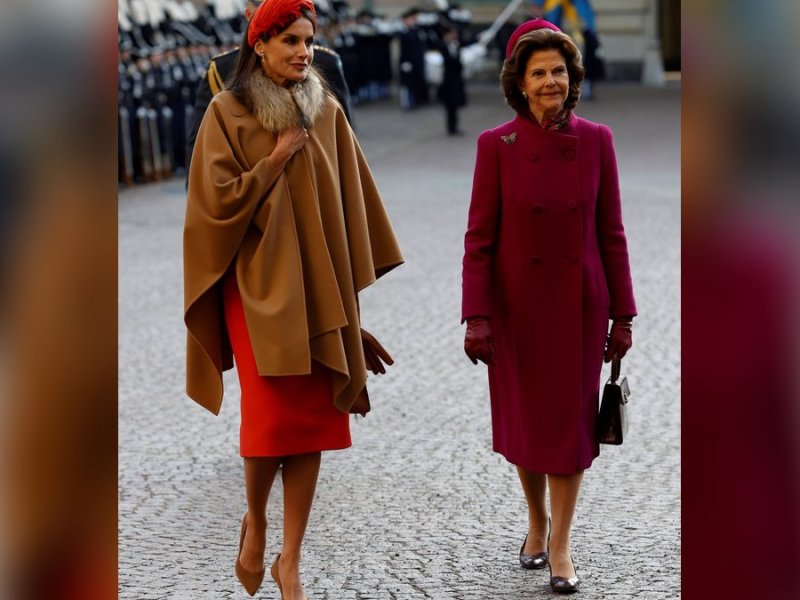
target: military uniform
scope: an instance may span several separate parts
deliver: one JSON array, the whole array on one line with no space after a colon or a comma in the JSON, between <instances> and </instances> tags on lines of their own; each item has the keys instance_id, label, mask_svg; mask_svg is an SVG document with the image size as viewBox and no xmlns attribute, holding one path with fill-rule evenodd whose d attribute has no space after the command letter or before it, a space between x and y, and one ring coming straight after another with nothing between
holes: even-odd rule
<instances>
[{"instance_id":1,"label":"military uniform","mask_svg":"<svg viewBox=\"0 0 800 600\"><path fill-rule=\"evenodd\" d=\"M447 132L452 135L460 133L458 125L458 110L467 104L466 90L463 75L463 66L460 59L460 45L456 42L441 41L437 47L443 58L443 79L437 93L438 98L445 108L446 112Z\"/></svg>"},{"instance_id":2,"label":"military uniform","mask_svg":"<svg viewBox=\"0 0 800 600\"><path fill-rule=\"evenodd\" d=\"M406 110L412 110L423 104L427 104L429 100L427 84L425 77L425 52L427 48L427 34L418 25L411 25L400 34L400 53L399 64L401 95L401 106Z\"/></svg>"},{"instance_id":3,"label":"military uniform","mask_svg":"<svg viewBox=\"0 0 800 600\"><path fill-rule=\"evenodd\" d=\"M226 88L225 83L234 73L239 56L239 47L230 51L216 55L210 61L207 69L198 85L195 97L194 109L187 138L187 156L191 161L191 156L198 131L207 107L215 95ZM350 111L350 94L344 78L341 59L335 51L322 46L314 45L314 53L313 64L325 79L331 91L339 102L344 110L347 120L352 123Z\"/></svg>"}]
</instances>

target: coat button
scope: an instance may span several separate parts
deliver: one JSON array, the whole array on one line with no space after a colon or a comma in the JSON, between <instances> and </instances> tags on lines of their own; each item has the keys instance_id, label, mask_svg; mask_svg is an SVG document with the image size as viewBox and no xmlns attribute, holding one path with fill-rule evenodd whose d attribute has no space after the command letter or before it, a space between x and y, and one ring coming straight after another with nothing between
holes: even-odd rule
<instances>
[{"instance_id":1,"label":"coat button","mask_svg":"<svg viewBox=\"0 0 800 600\"><path fill-rule=\"evenodd\" d=\"M562 150L562 155L564 159L570 161L575 159L576 155L575 151L572 149L567 148L569 149L566 149Z\"/></svg>"},{"instance_id":2,"label":"coat button","mask_svg":"<svg viewBox=\"0 0 800 600\"><path fill-rule=\"evenodd\" d=\"M568 203L568 208L573 211L577 209L578 205L577 201L573 200L570 200Z\"/></svg>"},{"instance_id":3,"label":"coat button","mask_svg":"<svg viewBox=\"0 0 800 600\"><path fill-rule=\"evenodd\" d=\"M536 214L541 214L543 211L543 206L539 204L537 204L533 206L532 211Z\"/></svg>"},{"instance_id":4,"label":"coat button","mask_svg":"<svg viewBox=\"0 0 800 600\"><path fill-rule=\"evenodd\" d=\"M531 263L534 265L539 265L543 262L541 256L537 255L533 255L531 258Z\"/></svg>"},{"instance_id":5,"label":"coat button","mask_svg":"<svg viewBox=\"0 0 800 600\"><path fill-rule=\"evenodd\" d=\"M564 258L566 258L568 262L573 263L577 262L578 257L576 253L571 252Z\"/></svg>"},{"instance_id":6,"label":"coat button","mask_svg":"<svg viewBox=\"0 0 800 600\"><path fill-rule=\"evenodd\" d=\"M528 157L529 161L533 162L537 162L539 159L539 155L536 153L531 153Z\"/></svg>"}]
</instances>

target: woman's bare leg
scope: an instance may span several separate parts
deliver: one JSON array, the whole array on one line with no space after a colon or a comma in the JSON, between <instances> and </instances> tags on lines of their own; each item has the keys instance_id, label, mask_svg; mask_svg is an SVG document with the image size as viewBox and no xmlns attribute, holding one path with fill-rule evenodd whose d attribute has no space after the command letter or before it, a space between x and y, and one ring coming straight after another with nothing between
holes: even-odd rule
<instances>
[{"instance_id":1,"label":"woman's bare leg","mask_svg":"<svg viewBox=\"0 0 800 600\"><path fill-rule=\"evenodd\" d=\"M535 554L546 551L548 529L548 525L546 501L547 478L545 474L528 471L517 465L518 473L527 502L529 523L527 543L523 551L526 554Z\"/></svg>"},{"instance_id":2,"label":"woman's bare leg","mask_svg":"<svg viewBox=\"0 0 800 600\"><path fill-rule=\"evenodd\" d=\"M264 566L264 554L266 543L266 536L267 518L266 511L270 491L281 461L279 457L244 457L244 467L247 503L248 507L247 518L247 529L239 559L245 570L252 572L260 571Z\"/></svg>"},{"instance_id":3,"label":"woman's bare leg","mask_svg":"<svg viewBox=\"0 0 800 600\"><path fill-rule=\"evenodd\" d=\"M583 471L570 475L548 475L552 516L552 524L553 528L550 541L550 561L553 576L574 577L575 573L570 558L570 531L576 504L582 480Z\"/></svg>"},{"instance_id":4,"label":"woman's bare leg","mask_svg":"<svg viewBox=\"0 0 800 600\"><path fill-rule=\"evenodd\" d=\"M314 452L285 457L282 474L284 489L284 539L278 568L283 591L283 597L287 600L305 600L305 595L300 580L299 567L301 555L301 548L313 501L321 460L321 452Z\"/></svg>"}]
</instances>

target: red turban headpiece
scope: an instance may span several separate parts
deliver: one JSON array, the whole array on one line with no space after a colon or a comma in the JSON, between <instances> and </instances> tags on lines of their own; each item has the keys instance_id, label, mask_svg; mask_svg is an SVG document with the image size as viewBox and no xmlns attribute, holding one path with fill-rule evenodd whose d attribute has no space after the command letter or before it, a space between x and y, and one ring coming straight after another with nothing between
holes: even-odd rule
<instances>
[{"instance_id":1,"label":"red turban headpiece","mask_svg":"<svg viewBox=\"0 0 800 600\"><path fill-rule=\"evenodd\" d=\"M506 51L506 59L510 58L517 42L521 36L532 31L540 29L549 29L558 32L562 32L557 26L542 18L537 18L523 23L514 30L507 44Z\"/></svg>"},{"instance_id":2,"label":"red turban headpiece","mask_svg":"<svg viewBox=\"0 0 800 600\"><path fill-rule=\"evenodd\" d=\"M250 21L248 28L248 43L250 47L254 47L256 42L265 34L269 32L274 26L292 21L292 17L297 18L301 16L301 9L308 8L315 17L316 13L312 0L265 0L257 9Z\"/></svg>"}]
</instances>

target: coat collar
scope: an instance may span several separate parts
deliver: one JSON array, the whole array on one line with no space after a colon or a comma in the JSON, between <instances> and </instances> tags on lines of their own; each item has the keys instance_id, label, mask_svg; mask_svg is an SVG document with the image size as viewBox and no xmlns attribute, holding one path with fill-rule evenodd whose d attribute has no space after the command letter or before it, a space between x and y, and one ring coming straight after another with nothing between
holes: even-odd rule
<instances>
[{"instance_id":1,"label":"coat collar","mask_svg":"<svg viewBox=\"0 0 800 600\"><path fill-rule=\"evenodd\" d=\"M260 68L251 74L243 91L245 104L266 130L276 133L297 125L308 128L312 125L324 107L326 98L326 90L321 78L312 66L307 78L288 89L275 84Z\"/></svg>"},{"instance_id":2,"label":"coat collar","mask_svg":"<svg viewBox=\"0 0 800 600\"><path fill-rule=\"evenodd\" d=\"M543 128L538 124L523 116L518 114L512 121L513 125L535 135L548 136L558 135L576 136L576 124L577 118L575 114L571 112L568 122L562 129L555 131L548 130Z\"/></svg>"}]
</instances>

